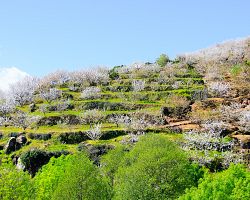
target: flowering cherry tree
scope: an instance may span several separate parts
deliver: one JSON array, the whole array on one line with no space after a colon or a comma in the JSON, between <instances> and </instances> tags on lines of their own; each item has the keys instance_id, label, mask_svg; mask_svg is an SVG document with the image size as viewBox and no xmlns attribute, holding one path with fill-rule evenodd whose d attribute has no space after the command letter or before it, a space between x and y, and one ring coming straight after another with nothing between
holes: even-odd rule
<instances>
[{"instance_id":1,"label":"flowering cherry tree","mask_svg":"<svg viewBox=\"0 0 250 200\"><path fill-rule=\"evenodd\" d=\"M50 104L53 101L59 99L62 95L62 91L56 88L50 88L49 91L44 91L40 93L40 97L48 103Z\"/></svg>"},{"instance_id":2,"label":"flowering cherry tree","mask_svg":"<svg viewBox=\"0 0 250 200\"><path fill-rule=\"evenodd\" d=\"M24 131L34 123L38 122L38 121L40 118L40 116L33 116L29 115L25 112L21 111L18 111L15 115L13 114L11 118L11 121L14 126L22 128Z\"/></svg>"},{"instance_id":3,"label":"flowering cherry tree","mask_svg":"<svg viewBox=\"0 0 250 200\"><path fill-rule=\"evenodd\" d=\"M32 102L34 97L34 93L37 88L39 82L37 78L31 77L28 76L22 80L15 83L10 86L9 99L16 105L22 106L24 105Z\"/></svg>"}]
</instances>

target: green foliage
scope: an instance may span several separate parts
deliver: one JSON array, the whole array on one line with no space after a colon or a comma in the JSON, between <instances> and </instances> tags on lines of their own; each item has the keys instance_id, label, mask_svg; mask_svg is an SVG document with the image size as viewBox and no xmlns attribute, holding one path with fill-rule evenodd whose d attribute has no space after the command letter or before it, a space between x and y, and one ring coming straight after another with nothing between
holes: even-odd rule
<instances>
[{"instance_id":1,"label":"green foliage","mask_svg":"<svg viewBox=\"0 0 250 200\"><path fill-rule=\"evenodd\" d=\"M175 144L167 140L164 136L156 135L148 135L141 138L134 148L125 156L114 178L115 199L174 199L183 193L186 188L193 186L198 178L192 178L196 176L191 169L193 167L189 163L187 158L182 150L178 148Z\"/></svg>"},{"instance_id":2,"label":"green foliage","mask_svg":"<svg viewBox=\"0 0 250 200\"><path fill-rule=\"evenodd\" d=\"M63 150L55 152L48 152L43 150L37 149L32 149L22 154L20 158L21 158L22 163L25 167L26 171L27 170L33 177L37 171L44 165L48 163L51 157L58 157L62 155L62 154L67 155L69 152Z\"/></svg>"},{"instance_id":3,"label":"green foliage","mask_svg":"<svg viewBox=\"0 0 250 200\"><path fill-rule=\"evenodd\" d=\"M44 200L48 199L48 200L52 198L53 193L56 189L58 186L60 178L63 176L66 167L70 161L71 156L64 156L64 155L60 157L56 159L57 158L51 158L50 162L46 165L42 167L42 168L37 174L33 180L33 182L35 189L35 197L38 199L44 199Z\"/></svg>"},{"instance_id":4,"label":"green foliage","mask_svg":"<svg viewBox=\"0 0 250 200\"><path fill-rule=\"evenodd\" d=\"M246 60L245 63L246 65L250 66L250 60Z\"/></svg>"},{"instance_id":5,"label":"green foliage","mask_svg":"<svg viewBox=\"0 0 250 200\"><path fill-rule=\"evenodd\" d=\"M121 66L116 66L112 68L109 72L109 78L112 80L118 79L119 77L119 72L118 74L117 69L123 67Z\"/></svg>"},{"instance_id":6,"label":"green foliage","mask_svg":"<svg viewBox=\"0 0 250 200\"><path fill-rule=\"evenodd\" d=\"M26 170L33 176L43 164L45 164L49 161L50 157L47 153L48 152L38 149L35 149L28 151L22 154L20 158L21 158L21 160L24 165Z\"/></svg>"},{"instance_id":7,"label":"green foliage","mask_svg":"<svg viewBox=\"0 0 250 200\"><path fill-rule=\"evenodd\" d=\"M125 155L126 151L125 147L123 146L119 146L117 147L109 152L109 153L103 156L102 157L101 162L102 170L107 177L109 177L113 185L114 176L117 171L119 166Z\"/></svg>"},{"instance_id":8,"label":"green foliage","mask_svg":"<svg viewBox=\"0 0 250 200\"><path fill-rule=\"evenodd\" d=\"M27 200L31 199L30 194L32 194L32 190L33 188L31 184L30 183L30 178L28 174L21 171L17 171L13 166L2 165L0 168L0 199L3 200L11 200L9 199L16 200Z\"/></svg>"},{"instance_id":9,"label":"green foliage","mask_svg":"<svg viewBox=\"0 0 250 200\"><path fill-rule=\"evenodd\" d=\"M164 67L169 61L169 57L165 54L161 54L159 58L157 58L156 62L159 66Z\"/></svg>"},{"instance_id":10,"label":"green foliage","mask_svg":"<svg viewBox=\"0 0 250 200\"><path fill-rule=\"evenodd\" d=\"M250 173L244 166L240 165L231 165L228 170L214 174L209 174L207 173L201 181L197 188L194 187L188 190L185 195L184 195L179 199L183 200L211 200L216 199L231 200L233 199L246 200L250 199Z\"/></svg>"},{"instance_id":11,"label":"green foliage","mask_svg":"<svg viewBox=\"0 0 250 200\"><path fill-rule=\"evenodd\" d=\"M82 199L94 200L97 199L110 199L112 194L111 189L106 179L101 176L98 169L85 155L81 154L71 156L67 163L64 169L65 171L61 175L58 186L56 188L53 194L52 199Z\"/></svg>"},{"instance_id":12,"label":"green foliage","mask_svg":"<svg viewBox=\"0 0 250 200\"><path fill-rule=\"evenodd\" d=\"M234 76L236 76L240 74L242 70L242 67L239 65L234 65L231 69L231 74Z\"/></svg>"}]
</instances>

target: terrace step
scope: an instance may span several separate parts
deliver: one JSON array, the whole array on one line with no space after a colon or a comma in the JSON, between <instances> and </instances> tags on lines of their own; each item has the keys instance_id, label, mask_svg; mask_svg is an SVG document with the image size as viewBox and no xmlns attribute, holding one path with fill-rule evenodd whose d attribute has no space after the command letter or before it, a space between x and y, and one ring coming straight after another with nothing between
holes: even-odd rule
<instances>
[{"instance_id":1,"label":"terrace step","mask_svg":"<svg viewBox=\"0 0 250 200\"><path fill-rule=\"evenodd\" d=\"M184 120L182 121L178 120L180 121L175 121L171 122L168 124L162 127L163 128L168 128L172 129L172 128L176 129L180 129L183 133L184 132L191 130L195 130L200 128L198 124L196 124L189 120Z\"/></svg>"}]
</instances>

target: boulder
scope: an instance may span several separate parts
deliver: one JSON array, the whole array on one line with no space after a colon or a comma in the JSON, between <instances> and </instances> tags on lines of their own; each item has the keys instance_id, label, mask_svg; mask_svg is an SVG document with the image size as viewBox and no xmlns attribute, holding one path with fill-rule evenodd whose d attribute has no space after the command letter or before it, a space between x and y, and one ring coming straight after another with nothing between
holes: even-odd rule
<instances>
[{"instance_id":1,"label":"boulder","mask_svg":"<svg viewBox=\"0 0 250 200\"><path fill-rule=\"evenodd\" d=\"M5 146L5 148L4 149L6 154L10 154L12 152L16 150L16 138L15 137L11 137L8 142Z\"/></svg>"},{"instance_id":2,"label":"boulder","mask_svg":"<svg viewBox=\"0 0 250 200\"><path fill-rule=\"evenodd\" d=\"M16 138L16 142L20 144L22 146L26 144L27 140L27 138L23 135L21 135Z\"/></svg>"},{"instance_id":3,"label":"boulder","mask_svg":"<svg viewBox=\"0 0 250 200\"><path fill-rule=\"evenodd\" d=\"M11 137L8 142L5 146L4 149L6 154L9 154L14 151L18 150L27 143L27 138L23 135L18 136L17 138L15 137Z\"/></svg>"},{"instance_id":4,"label":"boulder","mask_svg":"<svg viewBox=\"0 0 250 200\"><path fill-rule=\"evenodd\" d=\"M37 108L36 104L33 103L29 105L29 110L30 112L34 112L38 109Z\"/></svg>"}]
</instances>

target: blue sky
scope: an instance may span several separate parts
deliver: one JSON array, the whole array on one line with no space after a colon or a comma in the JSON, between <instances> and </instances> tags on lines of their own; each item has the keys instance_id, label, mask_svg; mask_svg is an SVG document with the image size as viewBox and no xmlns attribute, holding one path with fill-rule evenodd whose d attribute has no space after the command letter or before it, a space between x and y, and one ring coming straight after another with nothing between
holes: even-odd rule
<instances>
[{"instance_id":1,"label":"blue sky","mask_svg":"<svg viewBox=\"0 0 250 200\"><path fill-rule=\"evenodd\" d=\"M0 68L15 67L32 75L40 76L59 69L73 70L86 67L91 67L99 65L111 66L132 63L138 61L154 61L161 53L165 53L173 57L179 53L197 50L225 40L248 36L250 35L250 0L244 0L174 0L102 0L13 0L9 1L0 0Z\"/></svg>"}]
</instances>

